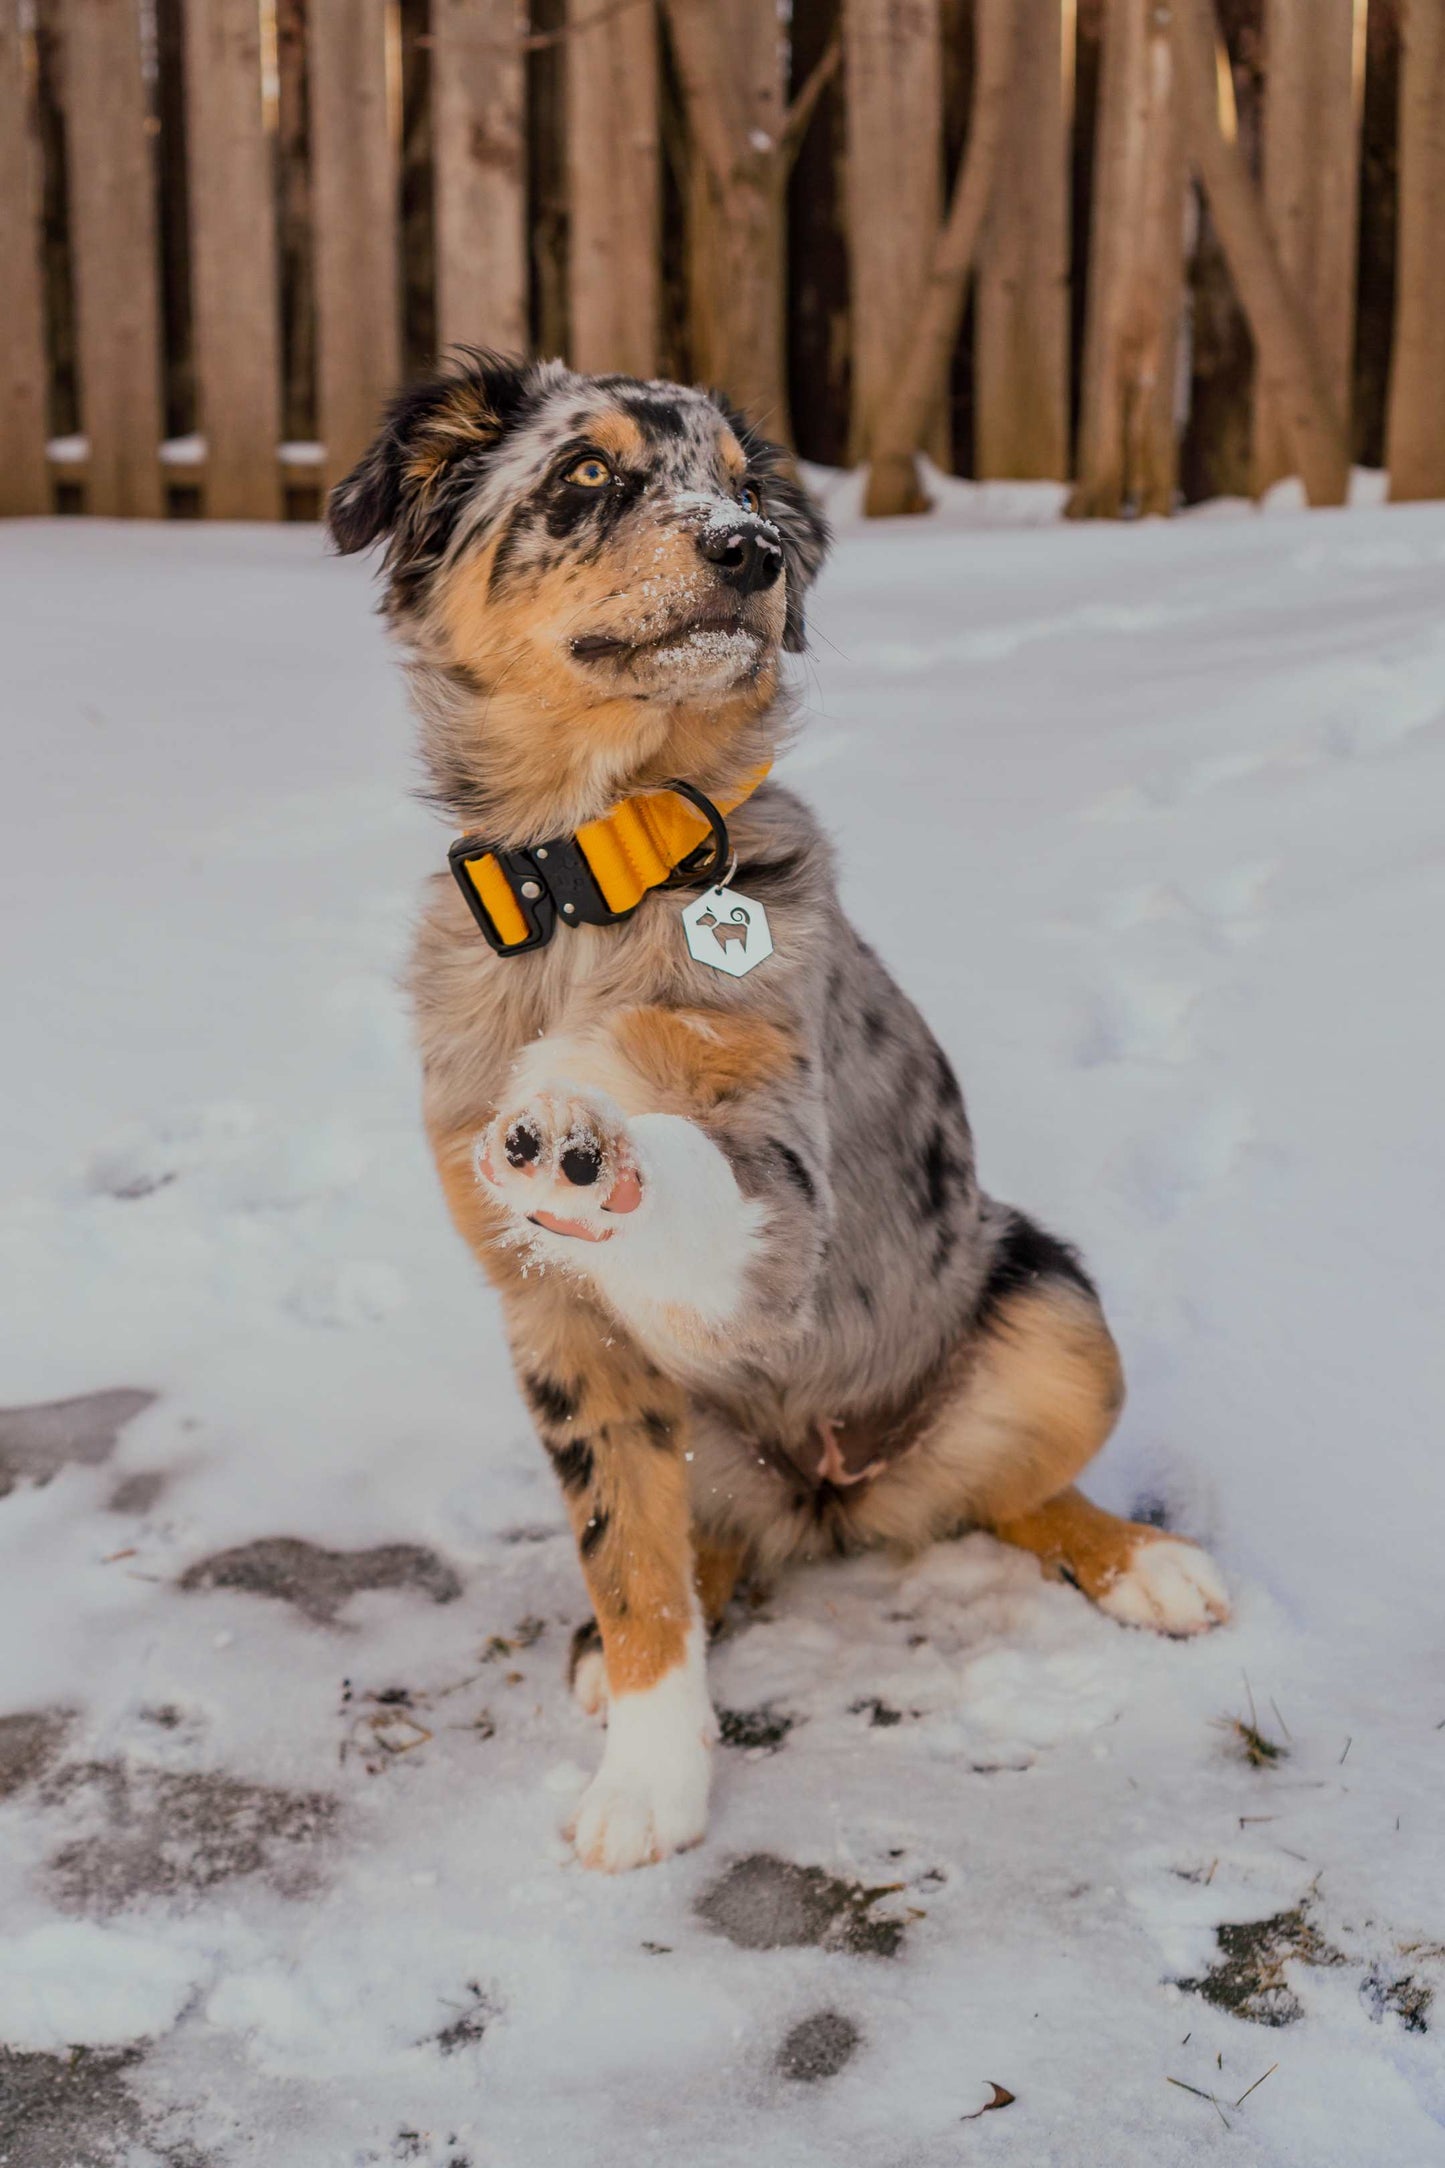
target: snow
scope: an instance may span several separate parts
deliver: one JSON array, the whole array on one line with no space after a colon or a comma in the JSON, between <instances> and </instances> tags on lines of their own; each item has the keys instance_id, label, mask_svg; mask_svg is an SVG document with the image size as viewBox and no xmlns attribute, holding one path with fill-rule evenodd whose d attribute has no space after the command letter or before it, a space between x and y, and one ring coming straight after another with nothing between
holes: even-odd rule
<instances>
[{"instance_id":1,"label":"snow","mask_svg":"<svg viewBox=\"0 0 1445 2168\"><path fill-rule=\"evenodd\" d=\"M426 2164L933 2168L976 2157L1018 2168L1159 2168L1231 2157L1269 2168L1372 2168L1445 2159L1441 1525L1439 811L1445 786L1445 506L1069 527L1033 494L947 486L934 517L864 531L832 483L843 538L813 609L807 729L785 768L838 837L846 905L925 1009L963 1074L987 1183L1082 1243L1102 1284L1132 1380L1127 1414L1088 1487L1116 1510L1148 1505L1212 1547L1236 1605L1231 1627L1187 1645L1122 1628L988 1538L799 1574L717 1645L710 1676L739 1744L720 1747L705 1845L617 1880L583 1872L558 1834L598 1763L602 1736L564 1689L566 1639L586 1609L558 1498L509 1377L495 1306L449 1230L423 1146L400 975L418 890L447 837L418 803L402 694L361 565L326 560L314 529L13 522L3 529L6 1117L0 1136L0 1358L12 1407L128 1388L158 1396L121 1426L108 1402L48 1483L0 1415L0 1689L0 2042L20 2055L140 2045L87 2122L55 2092L57 2140L0 2088L0 2160L89 2163L114 2138L129 2168ZM719 1927L761 1853L884 1895L830 1897L832 1927L764 1949ZM1268 2028L1185 1987L1222 1962L1215 1929L1283 1920L1276 1972L1299 2021ZM823 2012L836 2075L791 2077L783 2042ZM1287 1757L1256 1768L1221 1722L1250 1709ZM997 2083L1017 2098L964 2129Z\"/></svg>"}]
</instances>

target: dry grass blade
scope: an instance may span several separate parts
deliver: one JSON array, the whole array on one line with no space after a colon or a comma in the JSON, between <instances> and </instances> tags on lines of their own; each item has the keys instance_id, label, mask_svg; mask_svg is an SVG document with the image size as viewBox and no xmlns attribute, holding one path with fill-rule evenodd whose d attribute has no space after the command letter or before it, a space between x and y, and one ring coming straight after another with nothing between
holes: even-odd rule
<instances>
[{"instance_id":1,"label":"dry grass blade","mask_svg":"<svg viewBox=\"0 0 1445 2168\"><path fill-rule=\"evenodd\" d=\"M1260 2077L1256 2079L1234 2103L1237 2110L1243 2103L1258 2086L1262 2085L1265 2081L1279 2066L1278 2061L1267 2069Z\"/></svg>"},{"instance_id":2,"label":"dry grass blade","mask_svg":"<svg viewBox=\"0 0 1445 2168\"><path fill-rule=\"evenodd\" d=\"M1206 2101L1213 2106L1227 2129L1232 2128L1221 2104L1215 2095L1171 2076L1166 2076L1166 2082L1199 2098Z\"/></svg>"}]
</instances>

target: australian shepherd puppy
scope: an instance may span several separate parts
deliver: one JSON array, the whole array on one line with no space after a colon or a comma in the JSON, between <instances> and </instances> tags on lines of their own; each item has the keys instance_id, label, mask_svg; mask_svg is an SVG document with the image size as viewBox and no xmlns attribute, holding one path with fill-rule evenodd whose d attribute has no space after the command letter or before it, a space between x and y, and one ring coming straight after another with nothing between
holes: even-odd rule
<instances>
[{"instance_id":1,"label":"australian shepherd puppy","mask_svg":"<svg viewBox=\"0 0 1445 2168\"><path fill-rule=\"evenodd\" d=\"M1228 1616L1219 1572L1193 1544L1105 1514L1071 1486L1111 1433L1123 1396L1120 1362L1094 1287L1073 1250L979 1188L964 1103L947 1055L839 906L829 846L807 806L765 773L789 720L781 656L803 648L805 602L828 536L785 456L706 391L477 356L403 395L328 509L333 539L347 553L384 540L385 608L407 660L434 796L462 833L428 900L411 971L431 1143L455 1225L500 1294L519 1383L566 1500L595 1616L573 1648L576 1691L607 1716L605 1751L572 1828L579 1858L609 1871L660 1860L704 1835L715 1725L705 1678L706 1639L741 1571L882 1544L910 1549L970 1528L1033 1553L1119 1621L1185 1636Z\"/></svg>"}]
</instances>

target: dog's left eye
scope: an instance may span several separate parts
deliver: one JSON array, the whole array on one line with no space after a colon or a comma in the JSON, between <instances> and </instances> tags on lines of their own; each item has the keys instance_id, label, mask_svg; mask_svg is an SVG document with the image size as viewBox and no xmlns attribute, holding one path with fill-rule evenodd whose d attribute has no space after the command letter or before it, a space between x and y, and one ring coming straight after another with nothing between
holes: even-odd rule
<instances>
[{"instance_id":1,"label":"dog's left eye","mask_svg":"<svg viewBox=\"0 0 1445 2168\"><path fill-rule=\"evenodd\" d=\"M762 501L759 491L750 484L743 484L739 491L738 500L743 509L752 514L761 513Z\"/></svg>"},{"instance_id":2,"label":"dog's left eye","mask_svg":"<svg viewBox=\"0 0 1445 2168\"><path fill-rule=\"evenodd\" d=\"M574 463L564 477L566 482L590 489L600 488L611 480L611 470L604 460L595 455L586 455Z\"/></svg>"}]
</instances>

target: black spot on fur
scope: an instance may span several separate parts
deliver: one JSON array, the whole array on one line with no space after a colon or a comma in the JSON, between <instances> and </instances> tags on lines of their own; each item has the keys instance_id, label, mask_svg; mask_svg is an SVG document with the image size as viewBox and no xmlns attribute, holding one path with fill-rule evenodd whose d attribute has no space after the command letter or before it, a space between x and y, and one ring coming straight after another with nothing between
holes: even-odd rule
<instances>
[{"instance_id":1,"label":"black spot on fur","mask_svg":"<svg viewBox=\"0 0 1445 2168\"><path fill-rule=\"evenodd\" d=\"M569 1495L577 1495L586 1490L593 1479L595 1463L592 1449L587 1439L576 1439L564 1445L549 1445L548 1450L563 1490Z\"/></svg>"},{"instance_id":2,"label":"black spot on fur","mask_svg":"<svg viewBox=\"0 0 1445 2168\"><path fill-rule=\"evenodd\" d=\"M769 1147L779 1158L790 1180L810 1206L816 1203L816 1188L812 1175L798 1154L787 1145L776 1138L768 1138Z\"/></svg>"},{"instance_id":3,"label":"black spot on fur","mask_svg":"<svg viewBox=\"0 0 1445 2168\"><path fill-rule=\"evenodd\" d=\"M975 1312L975 1329L984 1329L992 1323L1010 1298L1049 1279L1061 1281L1096 1301L1097 1293L1075 1250L1020 1213L1014 1213L994 1252Z\"/></svg>"},{"instance_id":4,"label":"black spot on fur","mask_svg":"<svg viewBox=\"0 0 1445 2168\"><path fill-rule=\"evenodd\" d=\"M603 1510L592 1515L582 1533L579 1545L580 1550L584 1558L590 1558L604 1540L608 1529L610 1516Z\"/></svg>"},{"instance_id":5,"label":"black spot on fur","mask_svg":"<svg viewBox=\"0 0 1445 2168\"><path fill-rule=\"evenodd\" d=\"M963 1104L962 1093L956 1076L950 1063L941 1049L935 1048L937 1097L941 1108L961 1109Z\"/></svg>"},{"instance_id":6,"label":"black spot on fur","mask_svg":"<svg viewBox=\"0 0 1445 2168\"><path fill-rule=\"evenodd\" d=\"M855 1298L865 1312L871 1316L874 1312L875 1306L875 1300L872 1290L862 1280L854 1280L853 1285L853 1291Z\"/></svg>"},{"instance_id":7,"label":"black spot on fur","mask_svg":"<svg viewBox=\"0 0 1445 2168\"><path fill-rule=\"evenodd\" d=\"M577 1392L561 1381L543 1376L529 1374L522 1379L524 1392L535 1413L542 1419L555 1425L560 1425L573 1419L576 1415L580 1404Z\"/></svg>"},{"instance_id":8,"label":"black spot on fur","mask_svg":"<svg viewBox=\"0 0 1445 2168\"><path fill-rule=\"evenodd\" d=\"M891 1032L887 1019L879 1009L871 1007L864 1014L862 1021L864 1037L870 1049L876 1052L891 1040Z\"/></svg>"},{"instance_id":9,"label":"black spot on fur","mask_svg":"<svg viewBox=\"0 0 1445 2168\"><path fill-rule=\"evenodd\" d=\"M675 1424L671 1418L658 1410L644 1410L642 1421L650 1442L660 1450L671 1450L675 1440Z\"/></svg>"},{"instance_id":10,"label":"black spot on fur","mask_svg":"<svg viewBox=\"0 0 1445 2168\"><path fill-rule=\"evenodd\" d=\"M941 1214L947 1202L952 1163L946 1137L940 1127L934 1127L925 1146L921 1162L925 1211L933 1218Z\"/></svg>"}]
</instances>

